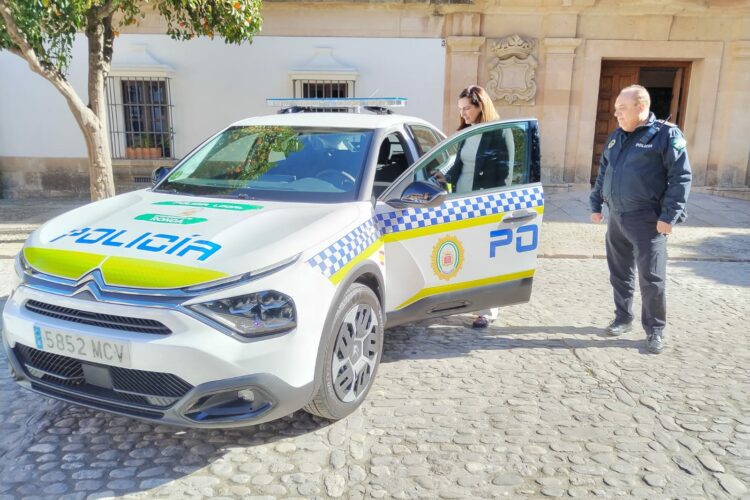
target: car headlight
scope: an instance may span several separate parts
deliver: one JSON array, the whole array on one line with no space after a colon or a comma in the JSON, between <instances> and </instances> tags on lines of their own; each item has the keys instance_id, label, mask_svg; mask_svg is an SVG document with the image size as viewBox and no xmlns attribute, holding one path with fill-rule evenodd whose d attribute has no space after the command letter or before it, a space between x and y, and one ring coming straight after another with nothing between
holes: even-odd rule
<instances>
[{"instance_id":1,"label":"car headlight","mask_svg":"<svg viewBox=\"0 0 750 500\"><path fill-rule=\"evenodd\" d=\"M263 291L255 293L195 304L187 307L199 314L217 322L237 333L245 337L251 337L279 333L290 330L296 327L296 311L292 299L286 295L275 291Z\"/></svg>"}]
</instances>

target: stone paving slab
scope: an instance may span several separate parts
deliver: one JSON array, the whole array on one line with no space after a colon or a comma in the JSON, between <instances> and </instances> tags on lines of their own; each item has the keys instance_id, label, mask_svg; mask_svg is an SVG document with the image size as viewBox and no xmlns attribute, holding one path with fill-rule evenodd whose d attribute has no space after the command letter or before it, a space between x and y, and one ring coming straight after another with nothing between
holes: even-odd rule
<instances>
[{"instance_id":1,"label":"stone paving slab","mask_svg":"<svg viewBox=\"0 0 750 500\"><path fill-rule=\"evenodd\" d=\"M240 498L593 498L750 498L750 357L747 306L750 301L750 263L687 261L673 262L669 266L667 351L659 356L645 354L642 330L618 339L602 337L600 327L610 319L612 306L605 261L593 259L541 259L531 303L502 309L499 321L483 332L473 331L468 316L456 316L388 329L383 359L375 385L361 409L338 423L329 423L299 412L278 421L242 430L189 430L150 424L48 400L19 389L7 376L5 356L0 359L0 498ZM7 284L12 261L0 261L0 281Z\"/></svg>"},{"instance_id":2,"label":"stone paving slab","mask_svg":"<svg viewBox=\"0 0 750 500\"><path fill-rule=\"evenodd\" d=\"M589 225L586 192L548 194L540 251L549 258L540 260L532 303L502 309L500 319L483 333L469 329L470 317L458 316L389 329L382 364L375 386L360 411L334 424L298 412L278 421L242 430L195 431L150 424L45 399L20 389L7 376L5 355L0 355L0 498L321 498L463 498L518 497L741 498L750 499L750 355L748 308L750 301L750 223L750 202L700 195L691 197L690 219L670 237L668 350L660 356L645 355L642 330L617 340L598 336L613 310L603 250L604 225ZM0 201L0 308L12 277L12 257L29 231L48 218L86 202L82 200Z\"/></svg>"}]
</instances>

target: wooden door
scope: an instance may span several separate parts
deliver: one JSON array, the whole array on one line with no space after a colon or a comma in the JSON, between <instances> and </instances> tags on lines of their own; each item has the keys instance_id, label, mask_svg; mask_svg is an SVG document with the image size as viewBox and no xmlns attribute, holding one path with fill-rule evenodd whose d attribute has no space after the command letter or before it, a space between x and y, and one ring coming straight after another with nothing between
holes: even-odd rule
<instances>
[{"instance_id":1,"label":"wooden door","mask_svg":"<svg viewBox=\"0 0 750 500\"><path fill-rule=\"evenodd\" d=\"M677 68L674 76L672 88L672 98L670 104L670 115L675 123L681 121L680 108L681 94L684 69L682 68Z\"/></svg>"},{"instance_id":2,"label":"wooden door","mask_svg":"<svg viewBox=\"0 0 750 500\"><path fill-rule=\"evenodd\" d=\"M590 182L594 183L598 174L600 158L608 135L618 127L614 112L614 104L620 90L628 85L639 84L647 88L652 95L652 110L657 114L657 118L665 119L669 116L670 120L684 130L684 125L687 93L692 63L685 61L626 61L603 61L602 66L595 129L595 139ZM658 107L663 110L661 116L655 106L655 91L669 87L670 101L660 101L663 105ZM654 69L662 74L661 82L654 79ZM666 82L662 76L666 73L671 75Z\"/></svg>"},{"instance_id":3,"label":"wooden door","mask_svg":"<svg viewBox=\"0 0 750 500\"><path fill-rule=\"evenodd\" d=\"M590 182L593 184L598 174L600 158L604 148L607 137L618 126L614 113L614 107L615 101L621 89L629 85L637 84L639 79L639 66L624 66L617 62L604 61L602 65L595 129L595 140Z\"/></svg>"}]
</instances>

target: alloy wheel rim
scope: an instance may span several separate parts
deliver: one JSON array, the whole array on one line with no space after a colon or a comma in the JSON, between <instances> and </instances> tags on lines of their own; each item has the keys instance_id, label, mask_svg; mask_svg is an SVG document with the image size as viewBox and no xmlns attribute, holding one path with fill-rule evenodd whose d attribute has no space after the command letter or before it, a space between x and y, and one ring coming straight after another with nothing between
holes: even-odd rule
<instances>
[{"instance_id":1,"label":"alloy wheel rim","mask_svg":"<svg viewBox=\"0 0 750 500\"><path fill-rule=\"evenodd\" d=\"M344 403L349 403L358 400L366 391L369 386L375 371L379 350L380 341L377 334L379 324L377 316L373 308L368 305L358 304L348 310L337 332L332 358L331 370L335 395Z\"/></svg>"}]
</instances>

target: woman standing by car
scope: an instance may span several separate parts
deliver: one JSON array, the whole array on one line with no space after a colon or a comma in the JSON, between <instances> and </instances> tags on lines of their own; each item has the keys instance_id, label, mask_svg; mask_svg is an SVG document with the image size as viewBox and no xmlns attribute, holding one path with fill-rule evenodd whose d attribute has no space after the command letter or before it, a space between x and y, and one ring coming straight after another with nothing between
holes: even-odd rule
<instances>
[{"instance_id":1,"label":"woman standing by car","mask_svg":"<svg viewBox=\"0 0 750 500\"><path fill-rule=\"evenodd\" d=\"M511 129L503 129L494 133L490 132L471 136L459 145L454 165L445 173L446 180L455 187L453 192L463 193L511 185L514 159L514 141ZM461 92L458 99L459 119L459 131L476 124L499 120L499 116L489 95L482 87L474 85L468 87ZM471 327L479 329L485 328L497 318L497 307L479 311Z\"/></svg>"}]
</instances>

